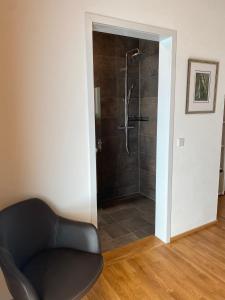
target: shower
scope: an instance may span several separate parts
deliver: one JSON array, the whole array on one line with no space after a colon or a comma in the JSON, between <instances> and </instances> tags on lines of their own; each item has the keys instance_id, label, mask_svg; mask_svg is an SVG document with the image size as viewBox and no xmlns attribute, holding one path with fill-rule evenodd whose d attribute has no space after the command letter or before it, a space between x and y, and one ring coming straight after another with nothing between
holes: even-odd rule
<instances>
[{"instance_id":1,"label":"shower","mask_svg":"<svg viewBox=\"0 0 225 300\"><path fill-rule=\"evenodd\" d=\"M134 128L133 126L129 126L129 105L131 97L131 96L134 86L133 82L129 88L128 87L128 64L129 56L132 60L133 59L140 56L142 53L139 48L135 48L127 51L125 56L126 60L125 70L124 87L124 123L123 125L118 127L118 129L123 130L124 130L125 134L125 143L126 151L129 155L130 154L128 136L128 132L129 130Z\"/></svg>"},{"instance_id":2,"label":"shower","mask_svg":"<svg viewBox=\"0 0 225 300\"><path fill-rule=\"evenodd\" d=\"M94 91L95 109L96 170L97 176L97 189L98 221L103 250L108 250L150 235L154 234L155 224L155 200L157 117L158 77L159 43L154 41L100 32L93 32Z\"/></svg>"}]
</instances>

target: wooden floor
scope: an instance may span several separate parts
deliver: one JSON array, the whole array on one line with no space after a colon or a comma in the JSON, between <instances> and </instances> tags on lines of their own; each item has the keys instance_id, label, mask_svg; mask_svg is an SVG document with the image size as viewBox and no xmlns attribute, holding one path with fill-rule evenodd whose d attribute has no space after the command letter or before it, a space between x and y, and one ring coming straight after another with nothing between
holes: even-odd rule
<instances>
[{"instance_id":1,"label":"wooden floor","mask_svg":"<svg viewBox=\"0 0 225 300\"><path fill-rule=\"evenodd\" d=\"M108 252L104 253L105 265L104 270L99 280L94 287L83 300L113 300L126 299L141 300L160 299L164 300L171 299L189 300L200 299L220 300L225 299L225 221L219 212L219 220L218 225L214 225L208 228L167 245L162 244L158 239L152 236L124 247ZM225 207L224 198L221 207Z\"/></svg>"}]
</instances>

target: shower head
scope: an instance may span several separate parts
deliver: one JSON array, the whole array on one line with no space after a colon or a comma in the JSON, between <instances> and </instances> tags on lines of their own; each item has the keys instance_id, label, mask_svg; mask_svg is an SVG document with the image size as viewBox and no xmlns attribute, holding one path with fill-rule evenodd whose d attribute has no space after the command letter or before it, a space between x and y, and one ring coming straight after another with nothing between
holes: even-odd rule
<instances>
[{"instance_id":1,"label":"shower head","mask_svg":"<svg viewBox=\"0 0 225 300\"><path fill-rule=\"evenodd\" d=\"M126 52L127 57L129 54L131 58L133 58L137 57L142 54L143 54L140 50L139 48L134 48L136 49L132 49Z\"/></svg>"},{"instance_id":2,"label":"shower head","mask_svg":"<svg viewBox=\"0 0 225 300\"><path fill-rule=\"evenodd\" d=\"M141 53L139 49L136 49L136 52L135 52L131 55L133 58L139 56Z\"/></svg>"}]
</instances>

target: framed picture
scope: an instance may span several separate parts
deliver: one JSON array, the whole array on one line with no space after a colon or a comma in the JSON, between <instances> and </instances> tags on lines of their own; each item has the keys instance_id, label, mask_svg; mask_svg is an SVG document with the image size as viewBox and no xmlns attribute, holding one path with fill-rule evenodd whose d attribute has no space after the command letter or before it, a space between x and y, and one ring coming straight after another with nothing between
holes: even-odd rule
<instances>
[{"instance_id":1,"label":"framed picture","mask_svg":"<svg viewBox=\"0 0 225 300\"><path fill-rule=\"evenodd\" d=\"M207 61L203 60L189 59L188 62L188 67L187 90L186 109L185 114L206 113L215 113L216 102L217 86L218 76L219 62Z\"/></svg>"}]
</instances>

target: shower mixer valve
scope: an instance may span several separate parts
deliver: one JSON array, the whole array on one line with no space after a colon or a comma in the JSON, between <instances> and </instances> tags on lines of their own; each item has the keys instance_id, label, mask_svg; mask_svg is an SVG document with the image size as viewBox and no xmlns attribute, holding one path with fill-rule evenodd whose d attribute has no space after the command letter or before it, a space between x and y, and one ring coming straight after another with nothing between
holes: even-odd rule
<instances>
[{"instance_id":1,"label":"shower mixer valve","mask_svg":"<svg viewBox=\"0 0 225 300\"><path fill-rule=\"evenodd\" d=\"M102 150L102 145L103 143L100 137L99 139L98 137L97 142L96 152L101 152Z\"/></svg>"}]
</instances>

